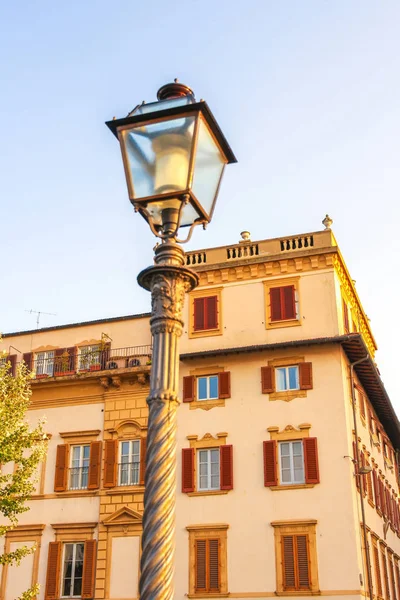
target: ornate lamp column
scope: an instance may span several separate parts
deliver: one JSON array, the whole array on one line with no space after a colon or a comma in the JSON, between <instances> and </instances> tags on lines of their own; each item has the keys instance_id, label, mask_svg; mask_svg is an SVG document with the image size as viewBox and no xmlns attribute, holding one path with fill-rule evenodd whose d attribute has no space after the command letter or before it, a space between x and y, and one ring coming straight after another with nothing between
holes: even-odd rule
<instances>
[{"instance_id":1,"label":"ornate lamp column","mask_svg":"<svg viewBox=\"0 0 400 600\"><path fill-rule=\"evenodd\" d=\"M176 412L179 405L178 394L178 371L179 363L178 340L182 333L183 322L182 315L185 293L197 286L199 276L183 266L184 252L175 242L159 245L156 250L155 265L141 272L138 278L140 285L151 292L152 312L150 322L153 339L153 355L150 385L150 393L147 400L149 411L145 483L140 589L140 600L173 600L173 595L176 473Z\"/></svg>"},{"instance_id":2,"label":"ornate lamp column","mask_svg":"<svg viewBox=\"0 0 400 600\"><path fill-rule=\"evenodd\" d=\"M148 222L153 233L163 241L155 250L154 265L141 272L138 277L139 284L151 292L152 312L150 323L153 340L153 354L149 395L147 401L149 408L143 524L140 588L140 600L173 600L176 470L176 413L178 406L178 375L179 363L178 340L182 333L182 315L185 293L195 288L198 283L198 276L184 265L184 253L177 238L179 227L190 227L187 242L195 226L201 224L205 227L211 219L225 165L236 160L224 136L205 101L196 102L192 90L176 81L158 90L158 102L139 105L125 118L108 122L108 126L120 142L130 199L134 207Z\"/></svg>"}]
</instances>

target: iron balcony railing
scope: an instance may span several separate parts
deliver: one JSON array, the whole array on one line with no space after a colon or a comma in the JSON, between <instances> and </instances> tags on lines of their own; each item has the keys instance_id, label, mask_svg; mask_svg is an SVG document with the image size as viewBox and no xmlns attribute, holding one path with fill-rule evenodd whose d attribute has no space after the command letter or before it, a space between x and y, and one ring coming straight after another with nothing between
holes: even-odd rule
<instances>
[{"instance_id":1,"label":"iron balcony railing","mask_svg":"<svg viewBox=\"0 0 400 600\"><path fill-rule=\"evenodd\" d=\"M69 490L79 490L88 488L88 480L89 466L85 466L81 467L73 467L69 469Z\"/></svg>"},{"instance_id":2,"label":"iron balcony railing","mask_svg":"<svg viewBox=\"0 0 400 600\"><path fill-rule=\"evenodd\" d=\"M124 462L118 464L119 475L118 480L119 485L139 485L140 481L140 462Z\"/></svg>"},{"instance_id":3,"label":"iron balcony railing","mask_svg":"<svg viewBox=\"0 0 400 600\"><path fill-rule=\"evenodd\" d=\"M122 369L142 366L151 364L152 350L152 346L148 345L141 345L122 348L117 348L93 349L89 351L84 350L77 350L72 352L68 349L63 349L35 354L30 367L35 374L35 379L70 375L81 373L96 371Z\"/></svg>"}]
</instances>

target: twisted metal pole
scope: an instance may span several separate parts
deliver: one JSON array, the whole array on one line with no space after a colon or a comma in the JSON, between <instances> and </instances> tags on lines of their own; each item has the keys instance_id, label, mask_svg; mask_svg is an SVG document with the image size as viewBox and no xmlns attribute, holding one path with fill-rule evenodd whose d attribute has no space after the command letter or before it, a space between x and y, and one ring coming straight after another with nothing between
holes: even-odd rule
<instances>
[{"instance_id":1,"label":"twisted metal pole","mask_svg":"<svg viewBox=\"0 0 400 600\"><path fill-rule=\"evenodd\" d=\"M174 592L173 584L174 564L176 469L176 412L179 405L178 391L179 358L178 341L183 329L182 312L186 292L197 286L199 277L190 270L184 267L184 253L181 247L173 241L167 241L158 246L155 253L155 265L141 272L138 277L139 284L146 289L151 291L152 311L150 322L153 339L153 353L149 395L147 399L149 410L146 462L141 566L141 571L139 587L141 600L173 600Z\"/></svg>"}]
</instances>

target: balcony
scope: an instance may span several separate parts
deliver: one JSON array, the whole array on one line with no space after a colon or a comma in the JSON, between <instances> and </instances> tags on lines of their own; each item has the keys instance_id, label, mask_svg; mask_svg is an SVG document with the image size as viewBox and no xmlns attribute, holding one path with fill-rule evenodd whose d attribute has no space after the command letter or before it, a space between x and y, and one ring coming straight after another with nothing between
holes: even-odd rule
<instances>
[{"instance_id":1,"label":"balcony","mask_svg":"<svg viewBox=\"0 0 400 600\"><path fill-rule=\"evenodd\" d=\"M57 350L36 355L32 363L32 369L35 380L43 380L52 378L81 375L88 373L92 373L142 367L151 364L152 350L152 346L148 345L117 348L96 349L89 352L76 350L78 351L71 353L66 350Z\"/></svg>"}]
</instances>

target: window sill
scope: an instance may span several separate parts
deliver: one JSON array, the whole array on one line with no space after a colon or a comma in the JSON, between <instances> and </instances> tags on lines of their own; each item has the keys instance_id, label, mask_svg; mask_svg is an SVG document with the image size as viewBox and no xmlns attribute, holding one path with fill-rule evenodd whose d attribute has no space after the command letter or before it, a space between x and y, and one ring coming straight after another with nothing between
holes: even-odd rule
<instances>
[{"instance_id":1,"label":"window sill","mask_svg":"<svg viewBox=\"0 0 400 600\"><path fill-rule=\"evenodd\" d=\"M232 491L230 490L205 490L203 491L187 492L186 495L191 497L200 496L207 496L224 495L228 494L229 491Z\"/></svg>"},{"instance_id":2,"label":"window sill","mask_svg":"<svg viewBox=\"0 0 400 600\"><path fill-rule=\"evenodd\" d=\"M287 402L291 401L297 398L303 398L307 397L307 390L287 390L289 391L275 392L269 393L269 400L272 401L281 400Z\"/></svg>"},{"instance_id":3,"label":"window sill","mask_svg":"<svg viewBox=\"0 0 400 600\"><path fill-rule=\"evenodd\" d=\"M277 591L274 593L278 596L310 596L321 595L321 591L319 590L299 590L295 591Z\"/></svg>"},{"instance_id":4,"label":"window sill","mask_svg":"<svg viewBox=\"0 0 400 600\"><path fill-rule=\"evenodd\" d=\"M273 491L289 490L298 489L305 489L312 488L317 484L295 484L291 485L284 485L270 486L269 489Z\"/></svg>"},{"instance_id":5,"label":"window sill","mask_svg":"<svg viewBox=\"0 0 400 600\"><path fill-rule=\"evenodd\" d=\"M109 495L120 495L126 493L144 493L145 489L144 485L130 485L118 486L118 485L112 488L105 489L106 494Z\"/></svg>"},{"instance_id":6,"label":"window sill","mask_svg":"<svg viewBox=\"0 0 400 600\"><path fill-rule=\"evenodd\" d=\"M189 331L189 335L188 333L190 339L197 338L212 336L222 335L222 333L223 333L221 328L216 328L218 329L213 329L194 331L195 330Z\"/></svg>"},{"instance_id":7,"label":"window sill","mask_svg":"<svg viewBox=\"0 0 400 600\"><path fill-rule=\"evenodd\" d=\"M270 321L266 324L266 328L269 329L281 328L286 327L301 326L301 321L298 317L298 319L292 319L277 321Z\"/></svg>"},{"instance_id":8,"label":"window sill","mask_svg":"<svg viewBox=\"0 0 400 600\"><path fill-rule=\"evenodd\" d=\"M201 592L203 593L198 592L198 593L189 594L185 595L189 598L198 598L196 599L205 598L228 598L230 594L228 593L230 592L213 593Z\"/></svg>"},{"instance_id":9,"label":"window sill","mask_svg":"<svg viewBox=\"0 0 400 600\"><path fill-rule=\"evenodd\" d=\"M225 399L217 399L213 400L193 400L190 404L190 410L201 409L205 410L209 410L215 407L225 407Z\"/></svg>"}]
</instances>

